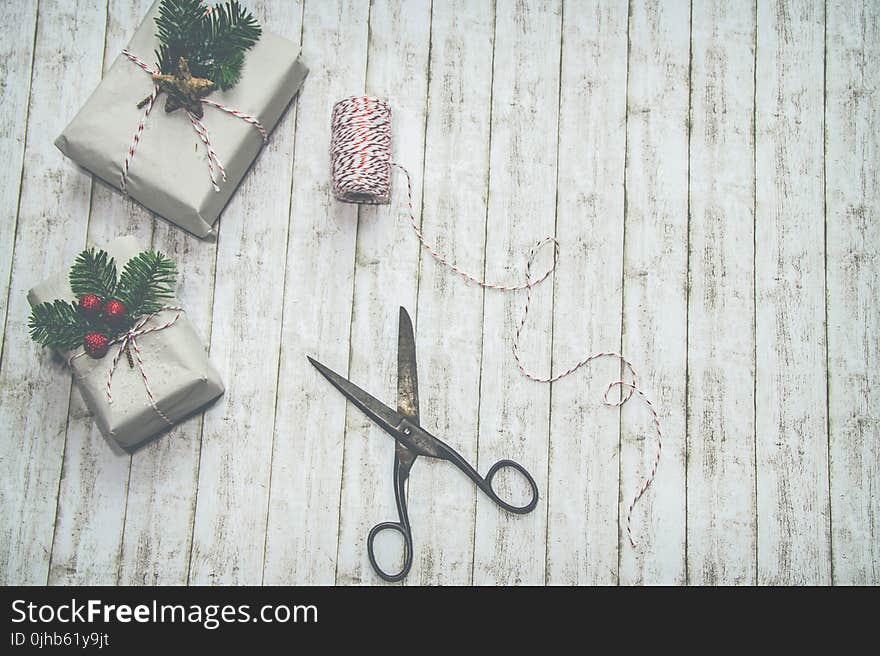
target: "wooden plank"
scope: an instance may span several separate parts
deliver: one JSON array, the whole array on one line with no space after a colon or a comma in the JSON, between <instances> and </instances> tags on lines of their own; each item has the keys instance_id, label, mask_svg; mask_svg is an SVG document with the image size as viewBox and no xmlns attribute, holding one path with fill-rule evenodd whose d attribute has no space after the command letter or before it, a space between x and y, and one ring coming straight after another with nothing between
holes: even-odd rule
<instances>
[{"instance_id":1,"label":"wooden plank","mask_svg":"<svg viewBox=\"0 0 880 656\"><path fill-rule=\"evenodd\" d=\"M48 582L52 585L116 584L125 517L131 456L114 442L102 436L78 391L72 392L63 468L65 473L60 486L54 541ZM131 234L137 237L145 249L151 246L153 220L150 213L103 182L97 181L93 183L87 242L100 248L120 235ZM125 45L151 4L151 0L118 0L109 3L103 60L105 73ZM145 88L149 88L149 80L145 80Z\"/></svg>"},{"instance_id":2,"label":"wooden plank","mask_svg":"<svg viewBox=\"0 0 880 656\"><path fill-rule=\"evenodd\" d=\"M79 108L100 78L106 13L105 3L96 1L74 3L47 1L41 4L36 39L27 138L15 249L20 255L13 261L3 361L0 373L0 423L14 439L1 440L0 451L0 476L4 482L0 496L0 505L4 510L0 533L0 578L4 583L41 584L47 581L72 379L62 359L43 350L29 339L27 290L58 270L59 264L72 261L85 244L91 179L53 147L52 139Z\"/></svg>"},{"instance_id":3,"label":"wooden plank","mask_svg":"<svg viewBox=\"0 0 880 656\"><path fill-rule=\"evenodd\" d=\"M626 206L624 256L623 351L635 365L640 384L657 408L665 439L657 479L633 511L632 530L637 547L630 546L626 529L627 509L636 490L641 486L654 462L656 437L645 405L635 398L623 408L621 420L620 493L620 583L681 584L685 579L685 415L687 336L687 237L689 29L689 2L668 3L656 1L630 4L627 123Z\"/></svg>"},{"instance_id":4,"label":"wooden plank","mask_svg":"<svg viewBox=\"0 0 880 656\"><path fill-rule=\"evenodd\" d=\"M331 109L335 101L364 89L369 5L355 0L342 0L329 7L326 2L307 2L304 8L302 41L305 61L311 69L298 107L289 239L287 250L284 306L270 501L264 574L264 583L333 584L335 575L345 407L345 399L331 389L305 359L308 353L344 375L347 371L357 218L357 206L335 202L330 191L328 153Z\"/></svg>"},{"instance_id":5,"label":"wooden plank","mask_svg":"<svg viewBox=\"0 0 880 656\"><path fill-rule=\"evenodd\" d=\"M75 394L64 470L75 472L79 480L91 482L79 492L65 481L61 493L53 554L52 583L136 583L165 584L186 582L195 499L201 415L185 421L158 440L137 451L133 458L102 438L89 417L82 417L81 402ZM164 252L179 264L178 295L192 320L205 333L209 328L215 242L202 242L162 220L157 224L152 246ZM135 234L149 248L154 221L151 214L100 182L94 188L88 241L100 245L123 233ZM153 0L117 0L110 5L106 39L105 68L110 65L151 6Z\"/></svg>"},{"instance_id":6,"label":"wooden plank","mask_svg":"<svg viewBox=\"0 0 880 656\"><path fill-rule=\"evenodd\" d=\"M197 488L203 412L175 426L172 431L136 452L132 458L118 576L118 583L126 585L145 584L156 585L183 584L187 583ZM201 240L162 219L154 221L153 248L165 253L178 264L178 282L177 295L190 320L209 345L217 240ZM152 0L129 0L134 5L126 11L111 12L110 32L129 35L151 4ZM113 20L123 21L127 15L129 23L115 27ZM108 39L108 58L111 53Z\"/></svg>"},{"instance_id":7,"label":"wooden plank","mask_svg":"<svg viewBox=\"0 0 880 656\"><path fill-rule=\"evenodd\" d=\"M687 582L702 585L752 584L756 579L755 551L757 538L755 509L754 330L754 135L753 131L755 18L754 7L730 0L695 0L693 4L691 94L690 189L690 286L688 314L687 479Z\"/></svg>"},{"instance_id":8,"label":"wooden plank","mask_svg":"<svg viewBox=\"0 0 880 656\"><path fill-rule=\"evenodd\" d=\"M226 393L205 413L204 420L189 579L193 584L260 584L262 577L276 399L276 376L278 368L291 186L291 167L289 153L293 150L295 113L286 114L223 214L218 242L211 339L211 358L226 383ZM265 26L295 39L300 34L301 2L275 3L265 0L251 5Z\"/></svg>"},{"instance_id":9,"label":"wooden plank","mask_svg":"<svg viewBox=\"0 0 880 656\"><path fill-rule=\"evenodd\" d=\"M0 215L7 218L0 223L0 364L2 359L6 313L19 204L20 190L31 83L37 12L37 0L27 0L26 2L4 3L0 8L0 24L7 26L0 47L0 75L5 82L0 89L0 105L3 109L4 120L0 126L0 160L6 163L6 175L0 183Z\"/></svg>"},{"instance_id":10,"label":"wooden plank","mask_svg":"<svg viewBox=\"0 0 880 656\"><path fill-rule=\"evenodd\" d=\"M842 584L875 585L880 583L880 512L877 499L880 494L880 405L878 368L880 357L880 231L876 219L880 206L880 183L877 176L877 164L880 153L880 113L877 108L880 103L880 17L875 3L837 0L827 4L826 59L826 129L825 133L827 222L827 294L831 512L833 581Z\"/></svg>"},{"instance_id":11,"label":"wooden plank","mask_svg":"<svg viewBox=\"0 0 880 656\"><path fill-rule=\"evenodd\" d=\"M398 317L400 305L407 308L415 322L420 247L408 225L405 179L398 174L391 205L360 207L349 360L349 377L395 407L396 403ZM371 5L366 94L387 99L393 111L394 157L413 174L413 200L417 209L421 204L431 13L430 0L378 0ZM392 477L394 443L382 429L349 404L346 413L336 583L381 583L370 564L364 542L373 524L397 518ZM377 558L387 571L394 572L402 561L402 541L383 538L376 543ZM413 497L413 522L418 522L426 505L423 498ZM415 476L427 467L420 463ZM414 550L422 549L418 539Z\"/></svg>"},{"instance_id":12,"label":"wooden plank","mask_svg":"<svg viewBox=\"0 0 880 656\"><path fill-rule=\"evenodd\" d=\"M494 9L492 0L458 0L432 6L431 49L422 213L423 230L440 251L467 271L483 271L488 177ZM432 432L453 445L469 462L476 463L479 401L479 371L482 324L483 289L457 278L423 251L420 260L416 338L420 372L419 385L422 419ZM406 584L468 585L472 581L474 514L477 490L453 468L429 462L420 463L409 483L410 515L414 528L416 545L413 565ZM457 165L464 153L468 153L465 163Z\"/></svg>"},{"instance_id":13,"label":"wooden plank","mask_svg":"<svg viewBox=\"0 0 880 656\"><path fill-rule=\"evenodd\" d=\"M561 35L561 2L498 3L496 14L488 218L485 271L487 279L522 283L528 249L539 239L554 232L557 161L556 133L558 112ZM477 496L473 582L477 584L525 583L538 584L545 582L546 504L550 387L532 382L519 373L511 356L512 340L520 318L524 294L486 293L484 307L479 424L478 469L483 475L497 459L508 458L520 462L535 477L541 497L537 508L527 516L507 513L482 494ZM534 294L528 325L520 341L524 357L529 367L543 373L549 369L551 350L552 292L548 284ZM523 485L511 477L497 477L495 490L512 500ZM536 267L544 269L552 257L545 252Z\"/></svg>"},{"instance_id":14,"label":"wooden plank","mask_svg":"<svg viewBox=\"0 0 880 656\"><path fill-rule=\"evenodd\" d=\"M622 290L626 84L627 74L627 6L623 3L568 0L564 8L556 235L561 245L561 262L555 277L553 311L553 372L562 372L589 352L620 349ZM551 400L547 546L547 582L553 584L614 584L617 580L618 538L617 530L619 413L600 403L607 383L619 378L619 360L609 358L596 361L570 379L553 384Z\"/></svg>"},{"instance_id":15,"label":"wooden plank","mask_svg":"<svg viewBox=\"0 0 880 656\"><path fill-rule=\"evenodd\" d=\"M830 549L825 327L824 254L823 122L824 10L820 2L782 0L758 2L756 77L756 358L757 366L756 391L758 558L758 582L764 584L830 584Z\"/></svg>"},{"instance_id":16,"label":"wooden plank","mask_svg":"<svg viewBox=\"0 0 880 656\"><path fill-rule=\"evenodd\" d=\"M204 413L199 413L176 426L172 431L135 453L132 458L119 576L119 583L125 585L181 585L187 582L198 484L199 458ZM171 224L161 220L156 222L153 238L153 248L162 251L178 263L178 298L199 334L210 344L216 248L216 242L205 242Z\"/></svg>"}]
</instances>

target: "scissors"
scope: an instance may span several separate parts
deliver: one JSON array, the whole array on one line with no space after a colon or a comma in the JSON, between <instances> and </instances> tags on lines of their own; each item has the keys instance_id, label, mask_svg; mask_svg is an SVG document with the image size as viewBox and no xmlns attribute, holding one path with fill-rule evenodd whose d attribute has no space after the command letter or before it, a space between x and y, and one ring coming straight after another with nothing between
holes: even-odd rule
<instances>
[{"instance_id":1,"label":"scissors","mask_svg":"<svg viewBox=\"0 0 880 656\"><path fill-rule=\"evenodd\" d=\"M483 477L455 450L420 426L416 359L412 322L408 313L401 306L399 318L398 353L398 398L396 412L359 387L310 357L311 364L352 403L396 440L393 473L398 522L387 521L375 525L368 534L367 541L368 556L374 570L385 581L396 582L405 578L410 570L413 556L412 532L408 516L406 485L410 471L417 457L422 456L448 461L459 469L496 504L511 513L526 514L534 510L538 501L538 488L533 478L523 466L513 460L498 460ZM378 564L374 552L374 542L377 535L386 530L398 531L404 538L404 561L401 571L387 574ZM504 468L514 469L525 478L531 489L531 500L523 506L515 506L502 499L492 488L492 482L496 474Z\"/></svg>"}]
</instances>

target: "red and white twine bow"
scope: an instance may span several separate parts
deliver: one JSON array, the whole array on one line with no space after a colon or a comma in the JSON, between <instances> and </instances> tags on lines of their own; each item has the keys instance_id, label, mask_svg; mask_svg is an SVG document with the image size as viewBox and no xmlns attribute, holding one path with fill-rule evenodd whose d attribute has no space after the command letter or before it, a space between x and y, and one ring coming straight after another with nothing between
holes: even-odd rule
<instances>
[{"instance_id":1,"label":"red and white twine bow","mask_svg":"<svg viewBox=\"0 0 880 656\"><path fill-rule=\"evenodd\" d=\"M215 165L224 183L227 179L226 171L219 157L214 149L210 135L202 120L192 113L184 109L195 131L205 146L207 153L207 163L212 186L215 192L219 193L220 189L215 172ZM159 93L159 86L154 84L153 90L146 101L145 108L126 153L123 163L120 179L120 188L127 193L127 179L129 170L148 118ZM209 99L202 98L200 103L214 107L254 126L260 134L264 143L268 143L268 134L266 130L256 117ZM160 71L154 69L141 59L125 48L123 53L126 57L149 75L158 74Z\"/></svg>"},{"instance_id":2,"label":"red and white twine bow","mask_svg":"<svg viewBox=\"0 0 880 656\"><path fill-rule=\"evenodd\" d=\"M170 427L173 423L158 406L146 372L138 343L137 338L148 334L164 330L174 325L179 319L184 311L183 307L171 306L163 306L155 313L142 317L122 336L110 342L110 346L118 344L119 346L111 362L106 381L106 393L109 405L113 403L112 388L113 377L120 359L124 353L134 352L134 358L142 378L145 390L151 406L154 410ZM162 324L148 327L149 322L163 311L171 311L176 312L174 318ZM71 357L70 361L82 356L85 352L81 352Z\"/></svg>"},{"instance_id":3,"label":"red and white twine bow","mask_svg":"<svg viewBox=\"0 0 880 656\"><path fill-rule=\"evenodd\" d=\"M631 546L636 546L631 527L631 521L634 508L653 482L660 462L663 438L658 413L649 399L637 385L636 373L631 363L620 353L608 351L589 354L558 375L541 376L527 369L520 356L520 337L525 325L531 304L532 288L544 281L555 271L558 262L559 244L553 236L540 240L531 249L527 260L525 282L513 285L493 283L467 273L443 255L426 240L415 218L411 178L406 168L391 159L391 109L387 103L377 98L358 96L341 100L334 106L331 121L331 184L335 196L343 201L361 203L385 203L390 199L391 171L396 166L406 177L410 225L421 245L435 260L469 282L485 288L506 292L527 291L522 315L513 339L513 355L518 371L531 380L543 383L552 383L572 374L592 361L603 358L617 359L629 380L616 380L609 383L602 397L603 404L610 407L620 407L635 394L644 401L652 416L652 423L657 435L656 449L650 470L629 503L626 518L626 533ZM551 265L540 277L533 278L531 272L536 257L543 247L553 244L553 260ZM611 400L610 395L616 387L622 391L618 401Z\"/></svg>"}]
</instances>

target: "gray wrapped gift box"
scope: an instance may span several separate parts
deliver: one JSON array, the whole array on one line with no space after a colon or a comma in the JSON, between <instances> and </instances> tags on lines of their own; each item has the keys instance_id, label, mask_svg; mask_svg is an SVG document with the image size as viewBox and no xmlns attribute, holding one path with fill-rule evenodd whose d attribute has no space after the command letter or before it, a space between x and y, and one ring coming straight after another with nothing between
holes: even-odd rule
<instances>
[{"instance_id":1,"label":"gray wrapped gift box","mask_svg":"<svg viewBox=\"0 0 880 656\"><path fill-rule=\"evenodd\" d=\"M157 408L174 424L222 394L224 387L219 375L208 359L204 345L184 312L172 326L137 338L137 343ZM168 427L169 423L152 407L138 367L130 368L124 356L120 358L112 379L112 404L107 397L108 372L119 345L113 345L105 358L95 359L85 356L73 358L71 364L75 381L101 432L127 449L135 446ZM59 298L70 300L74 299L65 270L30 290L28 300L32 306ZM122 237L103 248L114 258L119 272L129 260L143 250L134 237ZM162 311L146 327L163 324L174 318L177 312Z\"/></svg>"},{"instance_id":2,"label":"gray wrapped gift box","mask_svg":"<svg viewBox=\"0 0 880 656\"><path fill-rule=\"evenodd\" d=\"M165 97L162 93L150 114L128 172L126 190L130 196L151 210L200 237L211 235L212 226L261 149L264 141L258 130L246 121L206 104L202 121L209 133L214 148L228 173L225 183L218 178L220 192L213 190L205 147L183 109L168 114L164 111ZM124 55L120 54L92 95L55 143L64 154L114 187L121 188L120 180L124 161L144 111L136 105L152 92L153 84L149 75ZM212 92L208 99L256 117L268 132L272 130L298 91L307 74L307 67L300 61L298 45L266 31L247 55L240 82L230 90ZM154 19L159 9L157 0L127 46L129 51L154 67L157 44Z\"/></svg>"}]
</instances>

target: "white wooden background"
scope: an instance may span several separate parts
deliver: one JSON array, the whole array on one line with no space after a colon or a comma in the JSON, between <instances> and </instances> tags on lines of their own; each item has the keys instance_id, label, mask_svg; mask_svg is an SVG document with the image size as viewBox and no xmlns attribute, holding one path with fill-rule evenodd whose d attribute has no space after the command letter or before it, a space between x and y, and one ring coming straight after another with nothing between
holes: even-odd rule
<instances>
[{"instance_id":1,"label":"white wooden background","mask_svg":"<svg viewBox=\"0 0 880 656\"><path fill-rule=\"evenodd\" d=\"M0 317L0 582L36 584L378 583L366 557L365 536L375 522L394 518L390 440L315 374L304 357L310 354L393 402L398 305L416 317L423 423L484 470L499 457L516 458L535 474L542 496L536 513L516 518L496 508L449 465L421 461L409 484L416 553L408 584L873 583L880 581L880 224L880 6L873 0L527 0L250 0L266 27L301 43L311 73L302 93L222 216L216 242L202 242L137 207L63 158L51 142L86 99L152 0L16 0L0 4ZM29 341L26 289L73 260L81 249L130 232L179 262L182 297L228 387L220 402L130 457L101 438L61 363ZM427 259L404 224L402 184L391 206L360 208L332 201L328 181L329 112L335 99L363 92L389 98L395 112L395 157L414 172L416 201L426 233L464 267L495 279L520 280L528 246L548 233L562 242L561 268L537 293L523 347L531 367L560 372L587 350L621 349L633 360L660 412L667 439L658 478L634 515L635 549L625 541L624 511L653 454L646 409L633 401L620 412L601 406L601 392L618 367L605 361L551 386L532 383L516 372L509 350L522 299L467 286Z\"/></svg>"}]
</instances>

